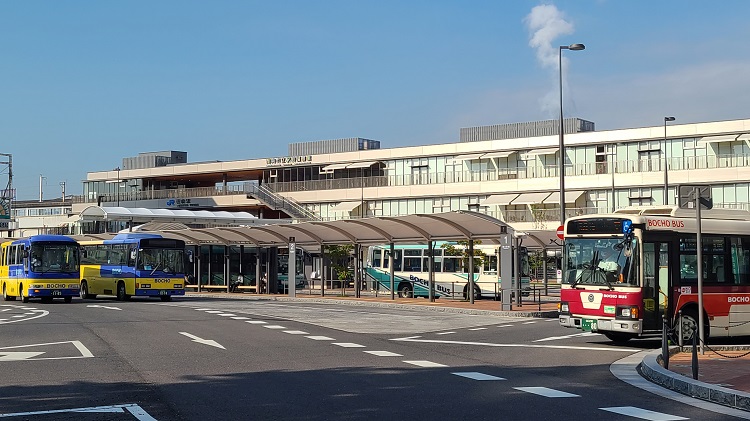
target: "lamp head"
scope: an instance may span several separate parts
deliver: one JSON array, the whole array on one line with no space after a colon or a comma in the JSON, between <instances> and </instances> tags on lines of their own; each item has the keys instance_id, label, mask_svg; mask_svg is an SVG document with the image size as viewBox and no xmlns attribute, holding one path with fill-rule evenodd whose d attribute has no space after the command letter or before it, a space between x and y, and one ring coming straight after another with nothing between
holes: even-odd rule
<instances>
[{"instance_id":1,"label":"lamp head","mask_svg":"<svg viewBox=\"0 0 750 421\"><path fill-rule=\"evenodd\" d=\"M667 122L671 121L675 121L677 119L674 117L669 116L671 117L664 117L664 121Z\"/></svg>"},{"instance_id":2,"label":"lamp head","mask_svg":"<svg viewBox=\"0 0 750 421\"><path fill-rule=\"evenodd\" d=\"M572 44L567 47L567 49L575 51L584 50L586 45L577 43L578 44Z\"/></svg>"}]
</instances>

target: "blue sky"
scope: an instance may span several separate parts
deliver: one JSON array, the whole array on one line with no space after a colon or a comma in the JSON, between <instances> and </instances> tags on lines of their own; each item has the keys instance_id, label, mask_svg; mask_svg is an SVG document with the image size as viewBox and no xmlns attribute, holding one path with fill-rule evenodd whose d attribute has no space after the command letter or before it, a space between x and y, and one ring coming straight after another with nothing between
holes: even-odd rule
<instances>
[{"instance_id":1,"label":"blue sky","mask_svg":"<svg viewBox=\"0 0 750 421\"><path fill-rule=\"evenodd\" d=\"M68 194L80 194L86 173L120 167L122 158L156 150L186 150L190 162L285 156L290 142L356 137L380 140L382 148L456 142L462 127L558 118L557 65L545 66L543 58L556 61L558 45L585 43L586 51L565 51L565 115L594 121L598 130L662 125L664 115L674 115L679 123L750 118L750 47L747 30L750 2L742 0L707 1L585 0L554 1L326 0L231 1L227 0L0 1L0 152L13 155L14 186L20 201L39 198L39 176L44 174L44 198L60 197L59 182L66 181ZM535 33L540 42L535 49L529 43ZM0 185L7 183L7 169L0 177Z\"/></svg>"}]
</instances>

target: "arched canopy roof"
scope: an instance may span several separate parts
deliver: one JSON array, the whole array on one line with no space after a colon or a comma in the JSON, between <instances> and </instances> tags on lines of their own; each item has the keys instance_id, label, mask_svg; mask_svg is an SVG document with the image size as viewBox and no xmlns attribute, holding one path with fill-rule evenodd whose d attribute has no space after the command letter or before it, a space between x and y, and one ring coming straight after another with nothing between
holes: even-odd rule
<instances>
[{"instance_id":1,"label":"arched canopy roof","mask_svg":"<svg viewBox=\"0 0 750 421\"><path fill-rule=\"evenodd\" d=\"M79 217L81 221L130 221L139 223L148 222L179 222L188 224L207 223L230 224L242 224L246 225L257 224L279 223L279 220L262 220L247 212L206 211L202 210L193 211L184 209L158 209L90 206L80 212Z\"/></svg>"},{"instance_id":2,"label":"arched canopy roof","mask_svg":"<svg viewBox=\"0 0 750 421\"><path fill-rule=\"evenodd\" d=\"M238 227L223 227L177 230L144 231L158 233L168 237L181 239L190 244L216 244L220 245L247 244L264 247L287 245L292 236L298 246L318 246L326 244L347 244L356 243L364 245L395 243L423 243L430 241L480 240L486 244L500 244L502 230L512 235L514 231L512 227L503 222L484 214L468 211L457 211L437 214L419 214L396 217L380 217L322 222L306 222L290 224L261 225Z\"/></svg>"}]
</instances>

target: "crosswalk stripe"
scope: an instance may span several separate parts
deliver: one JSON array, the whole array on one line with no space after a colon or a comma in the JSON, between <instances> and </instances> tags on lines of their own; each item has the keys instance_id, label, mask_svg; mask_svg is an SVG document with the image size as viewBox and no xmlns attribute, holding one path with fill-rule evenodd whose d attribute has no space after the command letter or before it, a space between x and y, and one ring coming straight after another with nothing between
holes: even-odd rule
<instances>
[{"instance_id":1,"label":"crosswalk stripe","mask_svg":"<svg viewBox=\"0 0 750 421\"><path fill-rule=\"evenodd\" d=\"M507 380L503 378L482 373L476 372L453 372L451 374L475 380Z\"/></svg>"},{"instance_id":2,"label":"crosswalk stripe","mask_svg":"<svg viewBox=\"0 0 750 421\"><path fill-rule=\"evenodd\" d=\"M674 415L666 414L630 406L626 406L624 407L620 407L598 408L605 411L606 411L650 421L669 421L685 420L689 419Z\"/></svg>"},{"instance_id":3,"label":"crosswalk stripe","mask_svg":"<svg viewBox=\"0 0 750 421\"><path fill-rule=\"evenodd\" d=\"M388 351L362 351L364 352L372 355L384 357L399 357L404 355Z\"/></svg>"},{"instance_id":4,"label":"crosswalk stripe","mask_svg":"<svg viewBox=\"0 0 750 421\"><path fill-rule=\"evenodd\" d=\"M453 331L449 331L451 332L444 332L436 333L436 335L441 335L454 334L457 332Z\"/></svg>"},{"instance_id":5,"label":"crosswalk stripe","mask_svg":"<svg viewBox=\"0 0 750 421\"><path fill-rule=\"evenodd\" d=\"M217 314L220 316L224 317L228 317L237 316L234 314L228 313L225 313L221 314Z\"/></svg>"},{"instance_id":6,"label":"crosswalk stripe","mask_svg":"<svg viewBox=\"0 0 750 421\"><path fill-rule=\"evenodd\" d=\"M336 339L325 336L305 336L308 338L313 340L324 341L332 341Z\"/></svg>"},{"instance_id":7,"label":"crosswalk stripe","mask_svg":"<svg viewBox=\"0 0 750 421\"><path fill-rule=\"evenodd\" d=\"M240 316L234 316L236 317L231 317L232 319L237 320L245 320L249 319L248 317Z\"/></svg>"},{"instance_id":8,"label":"crosswalk stripe","mask_svg":"<svg viewBox=\"0 0 750 421\"><path fill-rule=\"evenodd\" d=\"M514 325L510 324L506 324L504 325L500 325L496 327L511 327Z\"/></svg>"},{"instance_id":9,"label":"crosswalk stripe","mask_svg":"<svg viewBox=\"0 0 750 421\"><path fill-rule=\"evenodd\" d=\"M332 343L335 345L346 348L362 348L366 346L354 343Z\"/></svg>"},{"instance_id":10,"label":"crosswalk stripe","mask_svg":"<svg viewBox=\"0 0 750 421\"><path fill-rule=\"evenodd\" d=\"M266 322L265 321L249 320L244 322L252 324L266 324Z\"/></svg>"},{"instance_id":11,"label":"crosswalk stripe","mask_svg":"<svg viewBox=\"0 0 750 421\"><path fill-rule=\"evenodd\" d=\"M418 366L421 367L430 368L443 367L447 367L447 365L445 365L429 361L423 360L409 360L405 361L402 361L405 363Z\"/></svg>"},{"instance_id":12,"label":"crosswalk stripe","mask_svg":"<svg viewBox=\"0 0 750 421\"><path fill-rule=\"evenodd\" d=\"M513 387L517 390L535 394L546 397L555 398L580 397L579 395L574 394L557 390L544 387Z\"/></svg>"},{"instance_id":13,"label":"crosswalk stripe","mask_svg":"<svg viewBox=\"0 0 750 421\"><path fill-rule=\"evenodd\" d=\"M286 329L286 327L279 325L267 325L262 327L272 329Z\"/></svg>"},{"instance_id":14,"label":"crosswalk stripe","mask_svg":"<svg viewBox=\"0 0 750 421\"><path fill-rule=\"evenodd\" d=\"M288 331L284 331L284 333L295 335L308 335L309 333L304 331L296 330L286 330Z\"/></svg>"}]
</instances>

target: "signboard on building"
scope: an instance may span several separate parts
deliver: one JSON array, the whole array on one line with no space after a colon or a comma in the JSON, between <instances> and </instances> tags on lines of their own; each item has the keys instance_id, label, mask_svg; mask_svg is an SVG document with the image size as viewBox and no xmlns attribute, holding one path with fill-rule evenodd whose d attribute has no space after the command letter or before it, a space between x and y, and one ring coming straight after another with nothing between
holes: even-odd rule
<instances>
[{"instance_id":1,"label":"signboard on building","mask_svg":"<svg viewBox=\"0 0 750 421\"><path fill-rule=\"evenodd\" d=\"M174 208L183 209L197 208L212 207L216 205L214 201L210 199L200 198L174 198L172 199L167 199L165 204L167 208L174 209Z\"/></svg>"}]
</instances>

